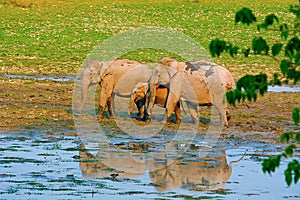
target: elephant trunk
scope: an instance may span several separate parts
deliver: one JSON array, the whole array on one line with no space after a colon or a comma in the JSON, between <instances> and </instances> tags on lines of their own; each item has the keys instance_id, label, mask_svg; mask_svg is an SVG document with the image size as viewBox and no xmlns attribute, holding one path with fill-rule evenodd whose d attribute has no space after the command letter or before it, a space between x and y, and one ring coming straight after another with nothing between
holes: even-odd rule
<instances>
[{"instance_id":1,"label":"elephant trunk","mask_svg":"<svg viewBox=\"0 0 300 200\"><path fill-rule=\"evenodd\" d=\"M135 101L136 97L136 93L134 93L136 92L132 93L129 103L128 117L129 115L130 117L130 113L134 110Z\"/></svg>"},{"instance_id":2,"label":"elephant trunk","mask_svg":"<svg viewBox=\"0 0 300 200\"><path fill-rule=\"evenodd\" d=\"M90 82L88 78L84 76L81 83L81 101L80 105L78 109L79 112L81 112L84 105L87 99L89 84L90 86Z\"/></svg>"},{"instance_id":3,"label":"elephant trunk","mask_svg":"<svg viewBox=\"0 0 300 200\"><path fill-rule=\"evenodd\" d=\"M159 85L155 83L151 83L151 81L149 86L150 86L149 92L150 92L148 105L147 106L147 112L149 118L151 115L151 111L154 105L155 101L156 94L156 90L158 86Z\"/></svg>"}]
</instances>

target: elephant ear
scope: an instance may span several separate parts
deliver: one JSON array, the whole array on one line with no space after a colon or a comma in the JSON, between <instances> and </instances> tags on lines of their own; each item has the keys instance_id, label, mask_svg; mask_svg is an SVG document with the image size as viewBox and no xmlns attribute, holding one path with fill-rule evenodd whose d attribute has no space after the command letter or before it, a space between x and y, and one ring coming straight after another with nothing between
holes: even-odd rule
<instances>
[{"instance_id":1,"label":"elephant ear","mask_svg":"<svg viewBox=\"0 0 300 200\"><path fill-rule=\"evenodd\" d=\"M104 76L109 73L108 67L109 67L112 62L110 61L102 61L101 64L102 62L102 66L98 72L98 74L101 80L102 79L103 79Z\"/></svg>"},{"instance_id":2,"label":"elephant ear","mask_svg":"<svg viewBox=\"0 0 300 200\"><path fill-rule=\"evenodd\" d=\"M178 66L177 68L178 62L174 59L172 59L168 57L165 57L159 60L159 64L161 64L167 67L168 68L168 72L170 76L171 79L176 73L177 75L177 72L179 72Z\"/></svg>"},{"instance_id":3,"label":"elephant ear","mask_svg":"<svg viewBox=\"0 0 300 200\"><path fill-rule=\"evenodd\" d=\"M168 72L170 76L170 78L172 78L177 74L178 70L176 68L172 67L170 67L168 71Z\"/></svg>"},{"instance_id":4,"label":"elephant ear","mask_svg":"<svg viewBox=\"0 0 300 200\"><path fill-rule=\"evenodd\" d=\"M96 60L91 60L86 63L86 68L84 72L85 76L87 76L91 83L95 83L99 82L100 78L99 80L99 74L98 76L99 70L100 70L102 66L101 62L100 62Z\"/></svg>"},{"instance_id":5,"label":"elephant ear","mask_svg":"<svg viewBox=\"0 0 300 200\"><path fill-rule=\"evenodd\" d=\"M178 62L176 61L174 62L172 62L169 67L168 71L171 79L173 77L180 71L182 71L179 69L182 69L178 66Z\"/></svg>"},{"instance_id":6,"label":"elephant ear","mask_svg":"<svg viewBox=\"0 0 300 200\"><path fill-rule=\"evenodd\" d=\"M113 62L114 61L103 61L102 64L102 66L98 74L100 82L104 79L104 77L110 74L112 74L111 69L110 67Z\"/></svg>"}]
</instances>

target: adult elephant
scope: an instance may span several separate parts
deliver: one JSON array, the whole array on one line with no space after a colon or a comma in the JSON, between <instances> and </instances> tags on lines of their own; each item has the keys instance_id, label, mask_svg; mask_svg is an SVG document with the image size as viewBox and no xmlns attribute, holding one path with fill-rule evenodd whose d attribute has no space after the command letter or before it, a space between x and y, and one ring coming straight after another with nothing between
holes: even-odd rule
<instances>
[{"instance_id":1,"label":"adult elephant","mask_svg":"<svg viewBox=\"0 0 300 200\"><path fill-rule=\"evenodd\" d=\"M166 85L171 90L166 105L166 116L167 122L170 121L171 114L173 113L175 106L179 100L186 101L194 122L199 119L198 117L197 106L203 106L214 105L220 114L220 120L223 125L228 126L229 113L225 99L225 95L227 91L234 89L235 83L231 73L225 68L203 60L191 62L177 62L176 60L166 57L160 59L157 66L154 68L150 82L150 98L147 110L149 119L151 116L151 110L154 104L156 92L156 88L160 85Z\"/></svg>"},{"instance_id":2,"label":"adult elephant","mask_svg":"<svg viewBox=\"0 0 300 200\"><path fill-rule=\"evenodd\" d=\"M87 98L88 88L92 85L98 83L101 87L99 107L99 116L103 116L102 115L107 104L108 105L108 109L111 117L114 118L114 111L113 107L115 95L122 97L130 97L131 91L138 82L147 82L151 76L151 72L147 66L143 65L138 62L130 60L124 59L123 60L109 61L95 61L97 60L87 62L87 65L83 73L81 88L82 100L79 109L80 113Z\"/></svg>"},{"instance_id":3,"label":"adult elephant","mask_svg":"<svg viewBox=\"0 0 300 200\"><path fill-rule=\"evenodd\" d=\"M134 108L135 103L137 107L139 112L138 111L138 116L140 120L145 120L147 113L145 113L145 108L148 104L149 94L149 83L146 83L140 82L133 88L130 99L128 115L132 112ZM169 89L161 86L156 88L156 93L154 104L165 108L169 92ZM175 107L174 111L176 116L176 123L180 123L181 119L180 103L178 102Z\"/></svg>"}]
</instances>

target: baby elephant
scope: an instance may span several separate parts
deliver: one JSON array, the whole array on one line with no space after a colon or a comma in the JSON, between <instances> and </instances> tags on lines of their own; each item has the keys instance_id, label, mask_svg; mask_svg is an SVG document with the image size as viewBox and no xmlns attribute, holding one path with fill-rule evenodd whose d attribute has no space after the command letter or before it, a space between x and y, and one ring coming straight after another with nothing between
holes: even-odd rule
<instances>
[{"instance_id":1,"label":"baby elephant","mask_svg":"<svg viewBox=\"0 0 300 200\"><path fill-rule=\"evenodd\" d=\"M134 108L135 103L138 109L138 119L141 120L145 121L147 118L146 114L147 116L146 108L144 108L148 105L149 93L149 87L148 83L145 83L139 82L133 89L131 93L131 97L130 99L128 115L132 112ZM156 89L156 93L155 100L154 104L165 108L169 92L168 88L161 86ZM180 103L178 102L176 106L174 111L176 116L176 123L180 123L181 121Z\"/></svg>"}]
</instances>

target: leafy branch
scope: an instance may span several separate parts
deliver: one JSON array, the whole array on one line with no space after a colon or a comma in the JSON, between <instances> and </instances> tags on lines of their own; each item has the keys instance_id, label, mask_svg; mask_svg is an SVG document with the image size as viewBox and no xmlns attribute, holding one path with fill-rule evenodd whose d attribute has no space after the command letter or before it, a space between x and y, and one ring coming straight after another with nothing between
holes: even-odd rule
<instances>
[{"instance_id":1,"label":"leafy branch","mask_svg":"<svg viewBox=\"0 0 300 200\"><path fill-rule=\"evenodd\" d=\"M265 17L263 23L257 25L257 29L259 32L263 30L280 32L281 42L277 42L271 45L261 36L257 36L252 39L251 47L245 48L241 48L223 40L217 38L211 41L209 48L213 57L219 57L223 53L228 53L233 57L240 54L246 57L250 55L258 55L270 57L278 62L280 68L281 74L273 73L273 79L268 82L267 75L263 73L256 75L246 75L237 81L236 87L235 91L231 91L226 94L227 100L231 105L235 106L237 101L239 103L247 100L252 101L256 101L258 93L263 96L267 91L269 85L280 85L283 83L288 84L290 80L296 85L300 80L300 40L298 36L300 32L300 0L298 5L291 5L289 11L296 16L292 27L287 24L288 23L279 24L279 19L275 14L271 14ZM273 173L280 166L280 161L284 158L289 158L293 157L296 144L300 144L300 133L292 132L283 133L281 136L280 141L290 143L290 145L286 147L284 152L276 156L264 160L262 164L262 169L264 173ZM298 160L294 159L293 161L289 162L284 174L287 185L290 186L294 180L295 185L299 181L300 175L300 164ZM235 14L235 24L241 23L250 26L258 21L250 8L243 8ZM292 112L292 117L295 125L299 125L299 108L295 108ZM282 59L277 57L283 52L284 58Z\"/></svg>"},{"instance_id":2,"label":"leafy branch","mask_svg":"<svg viewBox=\"0 0 300 200\"><path fill-rule=\"evenodd\" d=\"M284 152L280 154L273 157L270 157L264 160L262 164L262 169L264 173L266 173L270 174L276 171L274 170L279 167L281 159L284 158L289 158L293 157L294 151L296 148L295 142L296 143L300 144L300 133L292 132L284 132L280 137L280 141L288 143L292 142L292 144L291 144L285 148ZM293 179L295 184L299 181L300 175L300 164L298 160L294 159L290 162L289 162L288 166L284 173L285 177L285 180L288 186L291 186ZM298 125L299 121L299 110L300 109L296 108L293 111L293 118L295 125Z\"/></svg>"}]
</instances>

